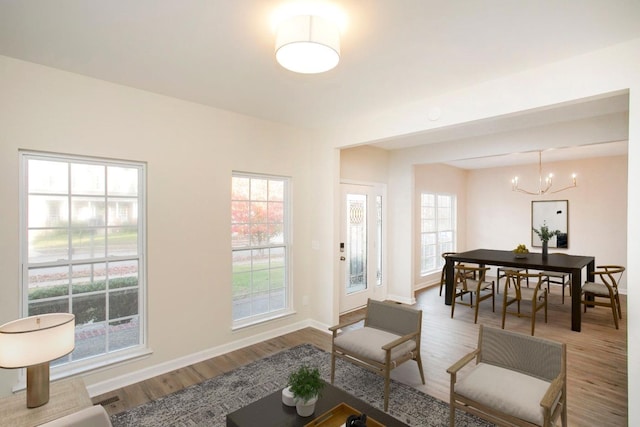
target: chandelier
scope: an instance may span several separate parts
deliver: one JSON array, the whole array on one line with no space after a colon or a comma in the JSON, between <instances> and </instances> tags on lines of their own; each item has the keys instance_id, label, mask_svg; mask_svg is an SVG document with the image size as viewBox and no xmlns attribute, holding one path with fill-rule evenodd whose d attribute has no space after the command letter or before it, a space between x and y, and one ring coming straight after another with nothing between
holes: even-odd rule
<instances>
[{"instance_id":1,"label":"chandelier","mask_svg":"<svg viewBox=\"0 0 640 427\"><path fill-rule=\"evenodd\" d=\"M516 175L512 180L512 191L514 191L532 195L554 194L577 186L576 174L572 174L572 184L562 188L552 191L551 191L553 183L552 179L553 175L551 173L544 178L542 174L542 161L541 159L542 151L538 151L539 163L538 161L539 171L538 191L529 191L524 189L519 186L519 179Z\"/></svg>"}]
</instances>

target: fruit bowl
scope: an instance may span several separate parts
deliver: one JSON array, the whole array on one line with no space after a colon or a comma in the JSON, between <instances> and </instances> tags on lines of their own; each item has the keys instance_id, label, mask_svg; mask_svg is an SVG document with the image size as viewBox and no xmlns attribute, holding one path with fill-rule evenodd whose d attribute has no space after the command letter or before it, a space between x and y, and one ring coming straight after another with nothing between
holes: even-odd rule
<instances>
[{"instance_id":1,"label":"fruit bowl","mask_svg":"<svg viewBox=\"0 0 640 427\"><path fill-rule=\"evenodd\" d=\"M519 259L526 258L529 252L529 251L524 244L519 244L518 247L513 250L514 256Z\"/></svg>"}]
</instances>

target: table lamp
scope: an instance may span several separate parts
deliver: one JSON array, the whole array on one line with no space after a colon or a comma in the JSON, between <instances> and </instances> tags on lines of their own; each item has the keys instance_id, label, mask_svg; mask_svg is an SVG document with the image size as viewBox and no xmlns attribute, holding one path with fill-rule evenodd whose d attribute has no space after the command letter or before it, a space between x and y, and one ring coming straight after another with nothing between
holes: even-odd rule
<instances>
[{"instance_id":1,"label":"table lamp","mask_svg":"<svg viewBox=\"0 0 640 427\"><path fill-rule=\"evenodd\" d=\"M50 361L57 359L73 351L75 344L75 315L67 313L52 313L22 318L0 326L0 368L27 368L27 385L26 392L28 409L45 405L49 400Z\"/></svg>"}]
</instances>

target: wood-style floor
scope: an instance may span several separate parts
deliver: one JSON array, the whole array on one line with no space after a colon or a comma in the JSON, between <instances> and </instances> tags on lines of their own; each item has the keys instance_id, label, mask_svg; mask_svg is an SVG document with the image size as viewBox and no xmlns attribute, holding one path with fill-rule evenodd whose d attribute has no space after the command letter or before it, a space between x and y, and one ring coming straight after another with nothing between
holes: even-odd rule
<instances>
[{"instance_id":1,"label":"wood-style floor","mask_svg":"<svg viewBox=\"0 0 640 427\"><path fill-rule=\"evenodd\" d=\"M622 295L623 317L619 330L615 330L611 310L601 307L591 309L582 317L582 333L570 331L570 299L563 306L559 288L552 288L549 302L548 323L544 323L543 313L539 311L534 335L567 343L568 395L568 418L570 426L627 426L627 346L626 297ZM302 330L269 340L111 392L93 398L94 403L102 403L110 414L120 412L189 386L277 352L304 343L309 343L325 350L330 351L330 334L311 328ZM473 323L473 309L457 304L454 317L450 319L450 306L445 306L437 288L430 288L416 294L417 307L423 309L422 356L427 384L426 393L448 402L449 377L445 370L458 359L476 347L478 326ZM478 323L497 327L501 326L501 294L496 297L496 312L492 314L490 300L481 303ZM530 319L507 316L506 329L530 334ZM342 316L341 322L359 313Z\"/></svg>"}]
</instances>

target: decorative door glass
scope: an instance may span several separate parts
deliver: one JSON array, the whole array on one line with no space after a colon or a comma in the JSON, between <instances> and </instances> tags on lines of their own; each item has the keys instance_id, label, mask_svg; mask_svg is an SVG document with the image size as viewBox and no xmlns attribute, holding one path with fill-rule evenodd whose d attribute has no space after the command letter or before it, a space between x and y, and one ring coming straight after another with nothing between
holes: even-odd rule
<instances>
[{"instance_id":1,"label":"decorative door glass","mask_svg":"<svg viewBox=\"0 0 640 427\"><path fill-rule=\"evenodd\" d=\"M347 194L347 209L348 213L347 236L347 259L348 267L347 271L348 277L346 283L346 293L349 294L367 289L367 196L360 194Z\"/></svg>"}]
</instances>

